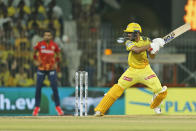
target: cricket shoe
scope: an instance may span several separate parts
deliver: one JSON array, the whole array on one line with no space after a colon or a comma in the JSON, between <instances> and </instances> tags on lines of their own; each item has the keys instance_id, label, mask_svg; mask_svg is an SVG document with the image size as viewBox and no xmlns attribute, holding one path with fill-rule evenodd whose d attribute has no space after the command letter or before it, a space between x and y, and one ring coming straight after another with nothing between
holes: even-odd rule
<instances>
[{"instance_id":1,"label":"cricket shoe","mask_svg":"<svg viewBox=\"0 0 196 131\"><path fill-rule=\"evenodd\" d=\"M33 116L37 116L40 110L40 107L35 107L32 114Z\"/></svg>"},{"instance_id":2,"label":"cricket shoe","mask_svg":"<svg viewBox=\"0 0 196 131\"><path fill-rule=\"evenodd\" d=\"M64 114L64 113L61 108L60 106L56 106L56 110L59 116L63 116Z\"/></svg>"},{"instance_id":3,"label":"cricket shoe","mask_svg":"<svg viewBox=\"0 0 196 131\"><path fill-rule=\"evenodd\" d=\"M155 108L154 107L154 112L157 114L161 114L161 108L159 107Z\"/></svg>"},{"instance_id":4,"label":"cricket shoe","mask_svg":"<svg viewBox=\"0 0 196 131\"><path fill-rule=\"evenodd\" d=\"M96 111L94 115L94 116L99 117L104 115L100 112L100 111Z\"/></svg>"}]
</instances>

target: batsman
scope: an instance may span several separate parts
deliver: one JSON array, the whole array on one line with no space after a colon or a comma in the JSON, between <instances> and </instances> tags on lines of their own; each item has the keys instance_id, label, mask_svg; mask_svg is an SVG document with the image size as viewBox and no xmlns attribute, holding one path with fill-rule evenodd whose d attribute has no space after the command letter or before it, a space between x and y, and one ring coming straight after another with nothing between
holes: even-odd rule
<instances>
[{"instance_id":1,"label":"batsman","mask_svg":"<svg viewBox=\"0 0 196 131\"><path fill-rule=\"evenodd\" d=\"M151 68L149 62L148 57L154 58L156 53L160 50L160 48L164 46L165 42L162 38L156 38L151 41L148 37L141 36L142 31L141 26L137 23L129 23L127 27L124 31L126 41L125 42L126 50L129 51L128 60L129 67L121 76L118 81L118 83L113 85L98 105L95 109L95 116L103 116L105 113L119 97L123 94L124 90L138 83L144 84L145 85L151 89L154 93L153 99L151 104L150 105L150 109L154 109L155 113L159 114L161 113L161 109L159 106L162 101L166 98L167 94L167 87L165 86L162 87L160 82L157 76Z\"/></svg>"}]
</instances>

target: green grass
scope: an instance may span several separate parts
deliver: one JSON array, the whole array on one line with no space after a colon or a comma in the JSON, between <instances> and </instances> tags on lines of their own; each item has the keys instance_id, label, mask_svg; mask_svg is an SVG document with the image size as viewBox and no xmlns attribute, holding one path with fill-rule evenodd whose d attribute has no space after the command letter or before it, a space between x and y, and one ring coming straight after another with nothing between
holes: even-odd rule
<instances>
[{"instance_id":1,"label":"green grass","mask_svg":"<svg viewBox=\"0 0 196 131\"><path fill-rule=\"evenodd\" d=\"M173 116L167 115L169 116L163 115L125 115L123 116L112 116L96 117L92 116L84 117L62 116L63 117L51 116L28 117L20 117L22 116L14 117L0 117L0 131L195 131L196 129L196 116Z\"/></svg>"}]
</instances>

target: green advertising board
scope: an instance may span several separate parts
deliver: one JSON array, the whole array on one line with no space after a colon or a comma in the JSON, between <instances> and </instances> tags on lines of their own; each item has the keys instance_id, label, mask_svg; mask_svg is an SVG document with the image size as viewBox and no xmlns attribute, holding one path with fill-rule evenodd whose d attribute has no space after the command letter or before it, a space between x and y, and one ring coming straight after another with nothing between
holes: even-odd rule
<instances>
[{"instance_id":1,"label":"green advertising board","mask_svg":"<svg viewBox=\"0 0 196 131\"><path fill-rule=\"evenodd\" d=\"M16 87L8 88L1 87L0 90L0 115L3 116L15 116L19 115L26 116L31 116L35 105L35 88L32 87L28 88L23 88L25 87L20 88ZM69 87L63 88L58 88L60 98L61 106L66 116L67 115L74 115L75 111L75 88ZM42 95L41 100L40 111L39 115L57 115L57 113L55 109L55 105L53 95L52 89L49 87L45 87L43 88L42 89ZM94 114L94 109L103 97L106 92L107 94L107 92L109 88L89 88L88 94L88 112L89 116ZM124 96L123 96L117 100L109 110L107 114L113 115L111 114L119 115L117 114L121 115L124 114Z\"/></svg>"}]
</instances>

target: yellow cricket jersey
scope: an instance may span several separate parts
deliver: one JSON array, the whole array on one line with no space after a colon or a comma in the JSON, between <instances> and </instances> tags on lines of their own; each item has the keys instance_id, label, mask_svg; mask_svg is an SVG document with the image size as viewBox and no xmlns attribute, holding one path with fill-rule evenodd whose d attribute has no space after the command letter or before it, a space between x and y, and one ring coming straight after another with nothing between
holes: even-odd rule
<instances>
[{"instance_id":1,"label":"yellow cricket jersey","mask_svg":"<svg viewBox=\"0 0 196 131\"><path fill-rule=\"evenodd\" d=\"M140 37L140 38L139 42L135 42L128 40L125 42L126 46L126 50L129 51L128 62L129 66L133 68L141 69L146 67L149 63L147 51L142 51L144 52L138 53L138 54L132 51L131 52L131 48L135 46L139 47L143 46L148 45L151 43L150 39L146 37Z\"/></svg>"}]
</instances>

